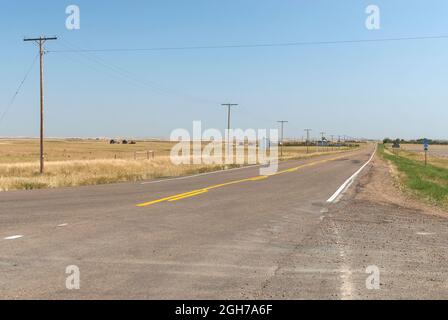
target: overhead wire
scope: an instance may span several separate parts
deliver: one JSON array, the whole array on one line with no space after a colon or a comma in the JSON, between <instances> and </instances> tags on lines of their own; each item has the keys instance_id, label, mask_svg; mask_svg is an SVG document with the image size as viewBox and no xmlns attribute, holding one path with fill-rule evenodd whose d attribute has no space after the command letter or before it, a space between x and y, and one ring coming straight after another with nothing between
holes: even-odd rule
<instances>
[{"instance_id":1,"label":"overhead wire","mask_svg":"<svg viewBox=\"0 0 448 320\"><path fill-rule=\"evenodd\" d=\"M393 37L389 38L363 39L345 40L315 41L289 42L279 43L269 43L247 44L223 45L192 46L166 47L136 48L114 48L92 49L87 49L55 50L49 51L54 53L71 52L88 52L92 53L111 52L126 52L165 51L188 50L220 49L256 48L271 47L281 47L304 46L327 45L350 44L372 43L385 42L410 41L423 40L429 40L448 39L448 35L431 35L429 36Z\"/></svg>"},{"instance_id":2,"label":"overhead wire","mask_svg":"<svg viewBox=\"0 0 448 320\"><path fill-rule=\"evenodd\" d=\"M14 104L14 103L22 88L24 84L29 76L37 61L39 56L39 54L37 54L34 58L32 63L25 73L25 75L20 82L15 92L11 98L3 111L0 116L0 124L1 124L4 118Z\"/></svg>"},{"instance_id":3,"label":"overhead wire","mask_svg":"<svg viewBox=\"0 0 448 320\"><path fill-rule=\"evenodd\" d=\"M82 51L82 49L71 50L59 51L59 52L79 54L79 55L93 63L100 66L105 69L114 76L131 83L142 87L149 88L154 91L160 94L170 96L176 95L196 101L199 101L203 103L220 103L210 99L197 97L193 95L179 91L179 90L167 88L155 82L141 79L137 76L131 72L121 67L106 61L95 55L88 52ZM67 41L61 39L61 45L68 48L76 48L76 46L67 42Z\"/></svg>"}]
</instances>

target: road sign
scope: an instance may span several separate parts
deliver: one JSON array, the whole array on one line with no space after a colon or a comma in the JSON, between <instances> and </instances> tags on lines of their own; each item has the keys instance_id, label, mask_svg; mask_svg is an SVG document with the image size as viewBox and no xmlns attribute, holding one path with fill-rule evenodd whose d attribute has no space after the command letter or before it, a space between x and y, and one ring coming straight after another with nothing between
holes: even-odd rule
<instances>
[{"instance_id":1,"label":"road sign","mask_svg":"<svg viewBox=\"0 0 448 320\"><path fill-rule=\"evenodd\" d=\"M427 166L427 155L429 148L429 143L428 139L425 138L423 142L425 154L425 166Z\"/></svg>"},{"instance_id":2,"label":"road sign","mask_svg":"<svg viewBox=\"0 0 448 320\"><path fill-rule=\"evenodd\" d=\"M423 143L424 147L424 150L427 151L429 150L429 143L428 139L424 139Z\"/></svg>"}]
</instances>

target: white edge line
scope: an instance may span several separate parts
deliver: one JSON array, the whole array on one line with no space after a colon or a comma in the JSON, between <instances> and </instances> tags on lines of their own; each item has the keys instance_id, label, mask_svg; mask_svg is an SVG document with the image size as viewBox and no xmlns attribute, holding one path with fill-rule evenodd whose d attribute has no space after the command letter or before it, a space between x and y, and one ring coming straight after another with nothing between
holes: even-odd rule
<instances>
[{"instance_id":1,"label":"white edge line","mask_svg":"<svg viewBox=\"0 0 448 320\"><path fill-rule=\"evenodd\" d=\"M333 203L343 192L349 188L356 178L363 170L373 159L376 153L377 149L377 144L373 153L369 160L356 172L348 179L344 182L341 186L327 201L327 203Z\"/></svg>"},{"instance_id":2,"label":"white edge line","mask_svg":"<svg viewBox=\"0 0 448 320\"><path fill-rule=\"evenodd\" d=\"M12 236L4 238L4 240L15 240L23 237L23 235L14 235L16 236Z\"/></svg>"}]
</instances>

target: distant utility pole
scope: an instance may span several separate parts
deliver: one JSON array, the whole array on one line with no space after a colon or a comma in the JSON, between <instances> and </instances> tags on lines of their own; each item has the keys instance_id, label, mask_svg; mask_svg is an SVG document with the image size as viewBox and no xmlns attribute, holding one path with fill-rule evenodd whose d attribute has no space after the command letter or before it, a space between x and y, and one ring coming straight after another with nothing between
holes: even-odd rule
<instances>
[{"instance_id":1,"label":"distant utility pole","mask_svg":"<svg viewBox=\"0 0 448 320\"><path fill-rule=\"evenodd\" d=\"M321 139L323 142L324 138L325 132L320 132L321 136Z\"/></svg>"},{"instance_id":2,"label":"distant utility pole","mask_svg":"<svg viewBox=\"0 0 448 320\"><path fill-rule=\"evenodd\" d=\"M238 106L238 104L234 104L228 103L227 104L223 104L221 105L228 108L228 117L227 121L228 123L227 127L228 131L227 134L228 152L229 153L231 152L230 143L230 137L231 119L231 108L234 107Z\"/></svg>"},{"instance_id":3,"label":"distant utility pole","mask_svg":"<svg viewBox=\"0 0 448 320\"><path fill-rule=\"evenodd\" d=\"M323 151L324 149L323 150L324 145L324 138L325 132L320 132L321 136L321 145Z\"/></svg>"},{"instance_id":4,"label":"distant utility pole","mask_svg":"<svg viewBox=\"0 0 448 320\"><path fill-rule=\"evenodd\" d=\"M284 136L284 124L287 123L288 123L288 121L283 120L279 121L276 121L281 124L281 139L280 137L281 145L281 157L283 157L283 152Z\"/></svg>"},{"instance_id":5,"label":"distant utility pole","mask_svg":"<svg viewBox=\"0 0 448 320\"><path fill-rule=\"evenodd\" d=\"M44 172L44 58L45 50L44 45L46 41L53 40L57 40L57 37L46 37L42 36L38 38L25 38L24 41L26 42L31 41L35 42L39 45L40 65L40 173L43 174Z\"/></svg>"},{"instance_id":6,"label":"distant utility pole","mask_svg":"<svg viewBox=\"0 0 448 320\"><path fill-rule=\"evenodd\" d=\"M311 129L305 129L304 131L308 132L307 133L306 145L307 149L307 153L309 153L309 148L310 132L313 130Z\"/></svg>"}]
</instances>

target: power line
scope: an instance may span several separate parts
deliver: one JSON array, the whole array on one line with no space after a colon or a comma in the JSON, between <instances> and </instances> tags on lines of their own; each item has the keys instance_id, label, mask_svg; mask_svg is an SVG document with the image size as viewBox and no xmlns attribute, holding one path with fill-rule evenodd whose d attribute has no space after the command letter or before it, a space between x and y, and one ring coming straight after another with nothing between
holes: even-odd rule
<instances>
[{"instance_id":1,"label":"power line","mask_svg":"<svg viewBox=\"0 0 448 320\"><path fill-rule=\"evenodd\" d=\"M66 41L62 40L61 45L74 50L63 50L57 52L68 53L73 53L90 61L90 62L100 66L106 70L113 76L121 79L138 86L149 88L158 93L163 95L170 96L174 95L192 100L198 102L215 104L219 102L210 99L198 97L178 90L167 88L152 81L143 80L141 79L131 72L121 67L108 62L95 55L90 52L83 49L75 49L77 46L70 44ZM94 68L98 71L101 71L97 68Z\"/></svg>"},{"instance_id":2,"label":"power line","mask_svg":"<svg viewBox=\"0 0 448 320\"><path fill-rule=\"evenodd\" d=\"M404 41L427 40L433 40L448 39L448 35L435 35L433 36L424 36L402 37L383 38L371 39L340 40L330 41L311 41L297 42L275 43L246 44L230 45L191 46L167 47L137 48L116 48L94 49L66 50L56 50L48 51L53 53L74 52L88 52L92 53L111 52L129 52L162 51L192 50L215 49L227 49L250 48L277 47L309 46L320 45L328 45L351 44L368 43L389 42Z\"/></svg>"},{"instance_id":3,"label":"power line","mask_svg":"<svg viewBox=\"0 0 448 320\"><path fill-rule=\"evenodd\" d=\"M40 54L36 54L34 58L32 63L28 69L25 75L17 88L17 89L7 105L0 116L0 123L1 123L8 112L13 105L16 99L24 84L35 65Z\"/></svg>"}]
</instances>

